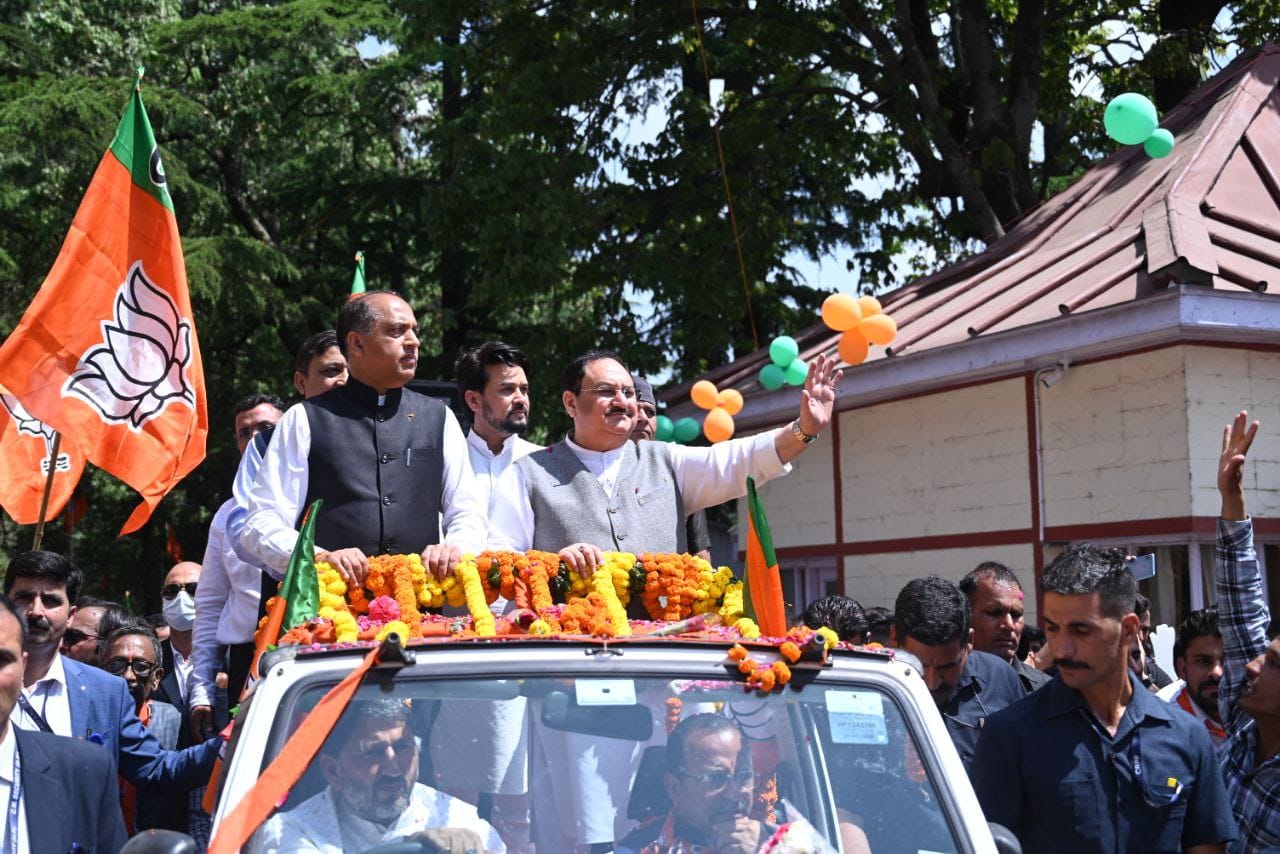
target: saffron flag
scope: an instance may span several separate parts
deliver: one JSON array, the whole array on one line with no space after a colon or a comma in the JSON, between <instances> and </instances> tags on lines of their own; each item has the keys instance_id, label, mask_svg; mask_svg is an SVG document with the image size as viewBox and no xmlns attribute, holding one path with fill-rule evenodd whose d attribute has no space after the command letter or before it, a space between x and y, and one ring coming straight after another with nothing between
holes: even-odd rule
<instances>
[{"instance_id":1,"label":"saffron flag","mask_svg":"<svg viewBox=\"0 0 1280 854\"><path fill-rule=\"evenodd\" d=\"M156 141L136 86L113 140L95 172L53 267L12 335L0 349L0 381L29 414L60 434L70 459L82 458L120 479L141 494L143 501L123 525L121 535L140 529L165 494L204 459L208 425L203 375L178 229Z\"/></svg>"},{"instance_id":2,"label":"saffron flag","mask_svg":"<svg viewBox=\"0 0 1280 854\"><path fill-rule=\"evenodd\" d=\"M53 455L54 430L27 412L16 397L0 385L0 505L17 524L36 524L40 521L39 509L48 473L52 468L53 478L49 501L44 521L54 519L72 496L85 465L84 457L65 440L60 442L56 459Z\"/></svg>"},{"instance_id":3,"label":"saffron flag","mask_svg":"<svg viewBox=\"0 0 1280 854\"><path fill-rule=\"evenodd\" d=\"M365 263L365 257L363 251L357 251L355 258L356 266L350 291L350 296L354 297L366 292Z\"/></svg>"},{"instance_id":4,"label":"saffron flag","mask_svg":"<svg viewBox=\"0 0 1280 854\"><path fill-rule=\"evenodd\" d=\"M757 622L763 637L783 637L787 632L785 609L780 574L768 523L763 506L759 500L753 478L748 477L748 527L745 560L745 572L743 598L745 613Z\"/></svg>"},{"instance_id":5,"label":"saffron flag","mask_svg":"<svg viewBox=\"0 0 1280 854\"><path fill-rule=\"evenodd\" d=\"M267 612L266 621L255 634L255 647L250 672L256 679L259 674L258 667L259 659L268 647L276 643L282 633L317 616L319 608L319 584L314 562L314 541L315 519L324 500L317 499L307 510L278 593L273 599Z\"/></svg>"}]
</instances>

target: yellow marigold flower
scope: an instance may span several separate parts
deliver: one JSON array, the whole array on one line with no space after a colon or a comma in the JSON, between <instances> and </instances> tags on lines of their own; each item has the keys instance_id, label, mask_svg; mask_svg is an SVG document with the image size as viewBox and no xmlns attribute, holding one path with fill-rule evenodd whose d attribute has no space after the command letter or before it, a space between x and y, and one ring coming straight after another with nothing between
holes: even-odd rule
<instances>
[{"instance_id":1,"label":"yellow marigold flower","mask_svg":"<svg viewBox=\"0 0 1280 854\"><path fill-rule=\"evenodd\" d=\"M829 650L836 646L839 642L839 638L836 632L829 627L824 626L817 629L816 633L820 635L824 638L825 648Z\"/></svg>"},{"instance_id":2,"label":"yellow marigold flower","mask_svg":"<svg viewBox=\"0 0 1280 854\"><path fill-rule=\"evenodd\" d=\"M392 620L384 625L379 631L375 638L379 642L385 640L388 635L394 632L400 636L402 643L407 642L410 636L410 630L408 625L400 620Z\"/></svg>"}]
</instances>

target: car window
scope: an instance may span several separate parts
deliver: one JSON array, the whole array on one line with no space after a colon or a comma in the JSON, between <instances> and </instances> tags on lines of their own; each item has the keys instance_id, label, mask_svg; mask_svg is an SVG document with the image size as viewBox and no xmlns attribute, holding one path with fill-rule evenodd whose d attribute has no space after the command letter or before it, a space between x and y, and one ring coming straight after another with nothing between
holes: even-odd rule
<instances>
[{"instance_id":1,"label":"car window","mask_svg":"<svg viewBox=\"0 0 1280 854\"><path fill-rule=\"evenodd\" d=\"M589 849L645 852L671 850L680 842L714 851L729 832L755 834L761 848L783 837L799 846L790 850L904 852L958 850L952 830L899 702L887 690L821 678L771 694L746 693L739 681L644 677L603 679L541 676L524 678L425 680L407 671L394 680L362 687L286 801L252 839L246 851L366 850L387 842L425 837L453 850L555 852ZM278 712L263 768L332 684L310 683L290 693Z\"/></svg>"}]
</instances>

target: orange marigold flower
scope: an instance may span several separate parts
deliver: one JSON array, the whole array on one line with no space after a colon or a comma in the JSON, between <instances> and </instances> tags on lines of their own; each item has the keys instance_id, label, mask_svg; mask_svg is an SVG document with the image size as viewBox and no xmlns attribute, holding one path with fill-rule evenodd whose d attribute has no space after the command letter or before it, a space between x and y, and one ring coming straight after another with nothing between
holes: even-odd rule
<instances>
[{"instance_id":1,"label":"orange marigold flower","mask_svg":"<svg viewBox=\"0 0 1280 854\"><path fill-rule=\"evenodd\" d=\"M740 644L736 644L728 651L728 657L734 661L741 661L749 655L747 649Z\"/></svg>"},{"instance_id":2,"label":"orange marigold flower","mask_svg":"<svg viewBox=\"0 0 1280 854\"><path fill-rule=\"evenodd\" d=\"M776 661L772 664L771 669L774 674L779 685L785 685L791 680L791 670L785 662L781 661Z\"/></svg>"},{"instance_id":3,"label":"orange marigold flower","mask_svg":"<svg viewBox=\"0 0 1280 854\"><path fill-rule=\"evenodd\" d=\"M756 667L755 663L749 659L743 659L738 664L738 670L744 674L751 674L755 671Z\"/></svg>"},{"instance_id":4,"label":"orange marigold flower","mask_svg":"<svg viewBox=\"0 0 1280 854\"><path fill-rule=\"evenodd\" d=\"M799 646L795 643L791 641L785 641L780 647L780 652L785 659L790 663L794 663L800 659L801 653Z\"/></svg>"}]
</instances>

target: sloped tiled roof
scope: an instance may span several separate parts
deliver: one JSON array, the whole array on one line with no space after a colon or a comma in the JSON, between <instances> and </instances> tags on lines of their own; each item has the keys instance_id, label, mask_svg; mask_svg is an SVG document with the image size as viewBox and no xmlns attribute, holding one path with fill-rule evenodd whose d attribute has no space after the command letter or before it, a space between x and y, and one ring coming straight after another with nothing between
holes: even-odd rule
<instances>
[{"instance_id":1,"label":"sloped tiled roof","mask_svg":"<svg viewBox=\"0 0 1280 854\"><path fill-rule=\"evenodd\" d=\"M898 322L899 334L889 349L873 347L867 364L911 355L1071 315L1143 299L1171 284L1198 284L1218 290L1262 294L1280 275L1280 45L1269 44L1242 55L1168 114L1161 124L1175 135L1176 149L1164 159L1150 159L1139 145L1122 147L1083 175L1066 190L1026 214L983 252L880 297L885 309ZM705 375L721 388L736 387L749 397L764 393L755 376L768 359L767 350L759 350ZM823 351L834 352L839 336L818 323L795 335L805 359ZM687 401L688 383L659 395L672 405Z\"/></svg>"}]
</instances>

